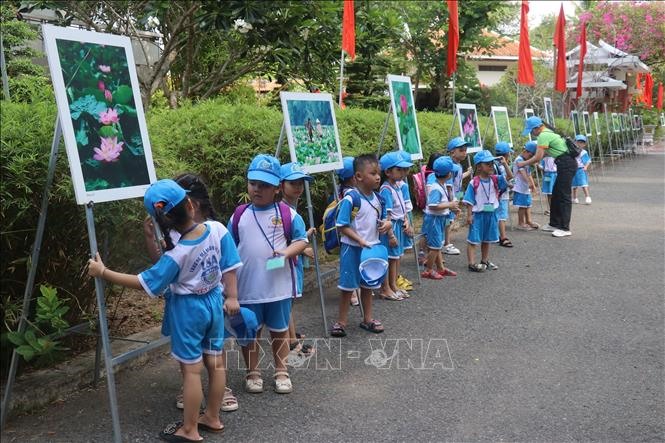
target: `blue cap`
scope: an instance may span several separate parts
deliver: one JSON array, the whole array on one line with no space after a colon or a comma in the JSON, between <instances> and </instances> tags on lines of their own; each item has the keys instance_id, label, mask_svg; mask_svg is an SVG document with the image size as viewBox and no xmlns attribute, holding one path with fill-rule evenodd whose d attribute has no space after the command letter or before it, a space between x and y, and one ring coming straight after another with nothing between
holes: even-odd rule
<instances>
[{"instance_id":1,"label":"blue cap","mask_svg":"<svg viewBox=\"0 0 665 443\"><path fill-rule=\"evenodd\" d=\"M539 127L543 125L543 122L541 118L537 116L532 116L525 120L525 127L522 133L522 137L527 135L534 129Z\"/></svg>"},{"instance_id":2,"label":"blue cap","mask_svg":"<svg viewBox=\"0 0 665 443\"><path fill-rule=\"evenodd\" d=\"M532 154L535 154L537 149L537 143L534 141L530 141L526 143L524 149Z\"/></svg>"},{"instance_id":3,"label":"blue cap","mask_svg":"<svg viewBox=\"0 0 665 443\"><path fill-rule=\"evenodd\" d=\"M174 181L170 179L163 179L156 182L152 183L145 193L144 198L144 206L148 213L153 217L155 217L155 208L161 207L163 212L167 213L182 201L186 196L187 192L179 185Z\"/></svg>"},{"instance_id":4,"label":"blue cap","mask_svg":"<svg viewBox=\"0 0 665 443\"><path fill-rule=\"evenodd\" d=\"M279 160L271 155L259 154L253 158L249 166L247 176L248 180L258 180L275 186L279 186L281 174Z\"/></svg>"},{"instance_id":5,"label":"blue cap","mask_svg":"<svg viewBox=\"0 0 665 443\"><path fill-rule=\"evenodd\" d=\"M381 156L379 163L382 171L385 171L393 167L406 168L413 166L412 162L404 160L399 152L395 151L391 151Z\"/></svg>"},{"instance_id":6,"label":"blue cap","mask_svg":"<svg viewBox=\"0 0 665 443\"><path fill-rule=\"evenodd\" d=\"M361 278L367 285L372 287L380 285L385 278L387 273L389 264L388 259L388 252L385 246L380 244L376 244L368 248L363 248L361 252L359 270Z\"/></svg>"},{"instance_id":7,"label":"blue cap","mask_svg":"<svg viewBox=\"0 0 665 443\"><path fill-rule=\"evenodd\" d=\"M462 147L469 146L469 143L465 141L463 137L455 137L448 142L447 146L447 150L450 151L454 150L454 149Z\"/></svg>"},{"instance_id":8,"label":"blue cap","mask_svg":"<svg viewBox=\"0 0 665 443\"><path fill-rule=\"evenodd\" d=\"M587 141L587 137L585 135L579 134L575 136L575 141L581 141L586 143Z\"/></svg>"},{"instance_id":9,"label":"blue cap","mask_svg":"<svg viewBox=\"0 0 665 443\"><path fill-rule=\"evenodd\" d=\"M224 315L224 324L225 332L237 339L238 343L242 346L248 346L256 337L258 326L258 321L255 313L248 308L241 307L239 313L233 316Z\"/></svg>"},{"instance_id":10,"label":"blue cap","mask_svg":"<svg viewBox=\"0 0 665 443\"><path fill-rule=\"evenodd\" d=\"M303 165L298 162L293 162L282 165L280 169L280 175L281 181L295 181L301 179L312 182L313 178L311 176L303 172Z\"/></svg>"},{"instance_id":11,"label":"blue cap","mask_svg":"<svg viewBox=\"0 0 665 443\"><path fill-rule=\"evenodd\" d=\"M350 156L347 156L342 158L343 164L343 168L336 170L338 177L343 181L350 179L354 176L354 167L353 165L354 161L354 157Z\"/></svg>"},{"instance_id":12,"label":"blue cap","mask_svg":"<svg viewBox=\"0 0 665 443\"><path fill-rule=\"evenodd\" d=\"M509 143L505 142L498 142L495 146L495 153L498 155L503 155L505 154L514 152L510 147Z\"/></svg>"},{"instance_id":13,"label":"blue cap","mask_svg":"<svg viewBox=\"0 0 665 443\"><path fill-rule=\"evenodd\" d=\"M491 152L487 150L481 150L475 154L473 159L474 165L477 165L481 163L489 163L493 162L496 158L497 157L493 156Z\"/></svg>"},{"instance_id":14,"label":"blue cap","mask_svg":"<svg viewBox=\"0 0 665 443\"><path fill-rule=\"evenodd\" d=\"M411 154L404 150L400 150L398 151L397 151L400 155L402 159L403 160L407 162L412 162Z\"/></svg>"},{"instance_id":15,"label":"blue cap","mask_svg":"<svg viewBox=\"0 0 665 443\"><path fill-rule=\"evenodd\" d=\"M437 158L433 164L433 170L436 175L441 176L445 176L452 172L454 168L454 164L452 160L449 156L444 156Z\"/></svg>"}]
</instances>

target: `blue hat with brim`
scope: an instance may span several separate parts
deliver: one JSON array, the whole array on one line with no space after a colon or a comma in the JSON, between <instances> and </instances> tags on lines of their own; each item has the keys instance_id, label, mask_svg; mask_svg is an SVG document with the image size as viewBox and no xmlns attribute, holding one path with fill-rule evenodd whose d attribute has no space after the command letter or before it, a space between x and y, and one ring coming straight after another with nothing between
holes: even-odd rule
<instances>
[{"instance_id":1,"label":"blue hat with brim","mask_svg":"<svg viewBox=\"0 0 665 443\"><path fill-rule=\"evenodd\" d=\"M186 196L187 192L179 185L174 181L170 179L162 179L150 185L144 195L144 206L150 216L155 217L156 213L156 208L160 208L166 214L181 202Z\"/></svg>"},{"instance_id":2,"label":"blue hat with brim","mask_svg":"<svg viewBox=\"0 0 665 443\"><path fill-rule=\"evenodd\" d=\"M407 168L413 166L413 164L411 161L407 161L403 159L401 154L397 151L393 151L385 154L381 157L379 162L382 172L394 167Z\"/></svg>"},{"instance_id":3,"label":"blue hat with brim","mask_svg":"<svg viewBox=\"0 0 665 443\"><path fill-rule=\"evenodd\" d=\"M543 122L541 118L536 116L532 116L525 120L525 127L522 133L522 137L527 135L534 129L539 127L543 125Z\"/></svg>"},{"instance_id":4,"label":"blue hat with brim","mask_svg":"<svg viewBox=\"0 0 665 443\"><path fill-rule=\"evenodd\" d=\"M258 321L255 313L251 310L247 308L241 307L239 313L233 316L224 315L224 326L226 335L235 337L241 346L247 346L253 342L256 338L258 327Z\"/></svg>"},{"instance_id":5,"label":"blue hat with brim","mask_svg":"<svg viewBox=\"0 0 665 443\"><path fill-rule=\"evenodd\" d=\"M537 143L534 141L530 141L526 143L524 149L532 154L535 154L537 149Z\"/></svg>"},{"instance_id":6,"label":"blue hat with brim","mask_svg":"<svg viewBox=\"0 0 665 443\"><path fill-rule=\"evenodd\" d=\"M468 147L470 144L462 137L455 137L448 142L447 147L447 151L451 151L458 148L464 147Z\"/></svg>"},{"instance_id":7,"label":"blue hat with brim","mask_svg":"<svg viewBox=\"0 0 665 443\"><path fill-rule=\"evenodd\" d=\"M487 150L481 150L475 154L473 159L474 165L477 165L481 163L489 163L493 162L496 158L497 157L493 156L491 152Z\"/></svg>"},{"instance_id":8,"label":"blue hat with brim","mask_svg":"<svg viewBox=\"0 0 665 443\"><path fill-rule=\"evenodd\" d=\"M348 180L354 176L354 165L353 167L354 157L347 156L342 158L343 164L343 168L336 170L336 173L342 181Z\"/></svg>"},{"instance_id":9,"label":"blue hat with brim","mask_svg":"<svg viewBox=\"0 0 665 443\"><path fill-rule=\"evenodd\" d=\"M515 152L512 150L508 142L500 142L495 145L495 153L498 155L503 155Z\"/></svg>"},{"instance_id":10,"label":"blue hat with brim","mask_svg":"<svg viewBox=\"0 0 665 443\"><path fill-rule=\"evenodd\" d=\"M249 166L247 176L247 180L255 180L264 182L274 186L279 186L281 175L279 160L271 155L259 154L253 158Z\"/></svg>"},{"instance_id":11,"label":"blue hat with brim","mask_svg":"<svg viewBox=\"0 0 665 443\"><path fill-rule=\"evenodd\" d=\"M404 150L401 150L397 151L401 157L404 161L412 163L412 158L410 153Z\"/></svg>"},{"instance_id":12,"label":"blue hat with brim","mask_svg":"<svg viewBox=\"0 0 665 443\"><path fill-rule=\"evenodd\" d=\"M581 141L586 143L587 141L587 137L581 134L579 134L575 136L575 141Z\"/></svg>"},{"instance_id":13,"label":"blue hat with brim","mask_svg":"<svg viewBox=\"0 0 665 443\"><path fill-rule=\"evenodd\" d=\"M443 156L436 159L434 163L432 169L437 176L445 176L452 172L454 168L454 164L452 160L449 156Z\"/></svg>"},{"instance_id":14,"label":"blue hat with brim","mask_svg":"<svg viewBox=\"0 0 665 443\"><path fill-rule=\"evenodd\" d=\"M280 175L281 181L294 181L302 179L310 182L314 179L303 171L303 165L298 162L292 162L282 165L280 169Z\"/></svg>"},{"instance_id":15,"label":"blue hat with brim","mask_svg":"<svg viewBox=\"0 0 665 443\"><path fill-rule=\"evenodd\" d=\"M379 243L368 248L363 248L361 252L359 271L362 279L368 286L372 287L379 286L385 278L389 267L387 248Z\"/></svg>"}]
</instances>

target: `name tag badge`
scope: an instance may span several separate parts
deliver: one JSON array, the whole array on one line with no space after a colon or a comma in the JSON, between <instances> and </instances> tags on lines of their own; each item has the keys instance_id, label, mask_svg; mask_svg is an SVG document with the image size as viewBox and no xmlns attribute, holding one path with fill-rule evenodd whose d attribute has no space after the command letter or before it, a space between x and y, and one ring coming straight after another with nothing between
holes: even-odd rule
<instances>
[{"instance_id":1,"label":"name tag badge","mask_svg":"<svg viewBox=\"0 0 665 443\"><path fill-rule=\"evenodd\" d=\"M494 205L490 203L485 203L483 207L483 212L494 212L495 210Z\"/></svg>"},{"instance_id":2,"label":"name tag badge","mask_svg":"<svg viewBox=\"0 0 665 443\"><path fill-rule=\"evenodd\" d=\"M269 271L284 268L285 264L285 257L283 256L275 256L277 257L272 257L266 260L266 270Z\"/></svg>"}]
</instances>

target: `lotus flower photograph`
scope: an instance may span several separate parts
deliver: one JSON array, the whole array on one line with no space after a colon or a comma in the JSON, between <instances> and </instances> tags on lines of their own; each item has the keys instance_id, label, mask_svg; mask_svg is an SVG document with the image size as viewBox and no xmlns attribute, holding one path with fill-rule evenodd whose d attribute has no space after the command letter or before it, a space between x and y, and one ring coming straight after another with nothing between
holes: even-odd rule
<instances>
[{"instance_id":1,"label":"lotus flower photograph","mask_svg":"<svg viewBox=\"0 0 665 443\"><path fill-rule=\"evenodd\" d=\"M388 75L388 79L394 117L399 148L411 154L414 160L422 158L422 152L411 84L409 77Z\"/></svg>"}]
</instances>

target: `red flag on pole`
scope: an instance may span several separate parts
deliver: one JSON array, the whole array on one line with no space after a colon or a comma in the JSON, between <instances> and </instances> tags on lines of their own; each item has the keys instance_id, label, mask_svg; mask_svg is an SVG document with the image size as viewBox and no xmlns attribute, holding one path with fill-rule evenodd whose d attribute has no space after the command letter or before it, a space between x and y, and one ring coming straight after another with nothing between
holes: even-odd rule
<instances>
[{"instance_id":1,"label":"red flag on pole","mask_svg":"<svg viewBox=\"0 0 665 443\"><path fill-rule=\"evenodd\" d=\"M656 106L658 110L662 110L663 108L663 103L664 87L662 82L660 82L658 88L657 102Z\"/></svg>"},{"instance_id":2,"label":"red flag on pole","mask_svg":"<svg viewBox=\"0 0 665 443\"><path fill-rule=\"evenodd\" d=\"M653 85L654 87L653 79L652 75L650 73L646 76L644 92L645 104L650 108L654 107L653 106Z\"/></svg>"},{"instance_id":3,"label":"red flag on pole","mask_svg":"<svg viewBox=\"0 0 665 443\"><path fill-rule=\"evenodd\" d=\"M450 77L457 69L457 55L459 44L459 30L458 9L457 0L447 0L449 15L448 40L447 65L447 75Z\"/></svg>"},{"instance_id":4,"label":"red flag on pole","mask_svg":"<svg viewBox=\"0 0 665 443\"><path fill-rule=\"evenodd\" d=\"M580 42L579 63L578 70L576 98L580 98L582 94L582 83L584 67L584 58L586 54L587 50L586 33L586 23L583 21L581 24L582 28L580 36L579 44Z\"/></svg>"},{"instance_id":5,"label":"red flag on pole","mask_svg":"<svg viewBox=\"0 0 665 443\"><path fill-rule=\"evenodd\" d=\"M350 56L352 60L355 59L355 25L354 4L354 0L344 0L343 18L342 35L342 50L346 52Z\"/></svg>"},{"instance_id":6,"label":"red flag on pole","mask_svg":"<svg viewBox=\"0 0 665 443\"><path fill-rule=\"evenodd\" d=\"M529 38L528 21L528 16L529 8L527 0L522 0L519 48L517 83L531 86L535 86L535 80L532 62Z\"/></svg>"},{"instance_id":7,"label":"red flag on pole","mask_svg":"<svg viewBox=\"0 0 665 443\"><path fill-rule=\"evenodd\" d=\"M554 39L554 45L556 48L556 64L554 89L562 93L566 93L566 56L565 33L565 16L563 8L563 4L561 4L560 12L556 24Z\"/></svg>"}]
</instances>

